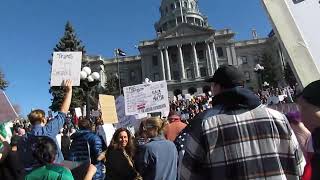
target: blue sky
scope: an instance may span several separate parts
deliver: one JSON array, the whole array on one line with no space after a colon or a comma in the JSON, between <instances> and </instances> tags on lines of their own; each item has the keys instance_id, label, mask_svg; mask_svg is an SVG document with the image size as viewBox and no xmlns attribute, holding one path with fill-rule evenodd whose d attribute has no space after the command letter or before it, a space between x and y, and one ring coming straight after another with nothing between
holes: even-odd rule
<instances>
[{"instance_id":1,"label":"blue sky","mask_svg":"<svg viewBox=\"0 0 320 180\"><path fill-rule=\"evenodd\" d=\"M48 111L51 96L48 92L50 67L48 63L53 49L63 35L66 21L70 20L75 29L78 36L86 47L87 53L91 55L101 55L105 57L112 57L113 48L121 48L126 51L128 55L137 55L138 51L134 47L139 41L151 39L155 38L154 24L159 18L159 8L161 0L52 0L9 0L0 2L0 67L10 84L6 92L13 104L18 104L21 108L23 117L27 115L31 108L40 108ZM199 0L199 4L201 12L208 17L209 24L217 29L226 28L230 28L237 33L236 40L251 39L251 29L256 28L260 37L266 36L271 29L267 16L259 0Z\"/></svg>"}]
</instances>

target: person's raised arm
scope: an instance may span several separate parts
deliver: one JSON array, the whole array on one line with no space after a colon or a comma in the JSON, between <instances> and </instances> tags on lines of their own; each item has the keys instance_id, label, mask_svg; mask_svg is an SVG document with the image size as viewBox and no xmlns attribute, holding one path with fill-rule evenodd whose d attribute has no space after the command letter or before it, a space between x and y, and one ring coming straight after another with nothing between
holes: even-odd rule
<instances>
[{"instance_id":1,"label":"person's raised arm","mask_svg":"<svg viewBox=\"0 0 320 180\"><path fill-rule=\"evenodd\" d=\"M70 107L72 95L72 81L70 80L65 80L64 83L65 91L66 91L63 103L62 104L60 110L60 112L62 112L66 114L68 111Z\"/></svg>"},{"instance_id":2,"label":"person's raised arm","mask_svg":"<svg viewBox=\"0 0 320 180\"><path fill-rule=\"evenodd\" d=\"M70 80L65 80L64 82L65 92L66 90L64 100L61 106L60 111L57 116L46 124L45 129L46 127L46 132L52 136L56 136L59 132L65 122L66 116L69 109L71 103L72 93L72 81Z\"/></svg>"}]
</instances>

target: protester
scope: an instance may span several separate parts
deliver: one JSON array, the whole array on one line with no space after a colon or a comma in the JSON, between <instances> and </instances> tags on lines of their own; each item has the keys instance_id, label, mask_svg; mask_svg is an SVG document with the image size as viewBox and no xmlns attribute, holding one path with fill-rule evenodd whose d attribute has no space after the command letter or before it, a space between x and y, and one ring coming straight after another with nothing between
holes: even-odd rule
<instances>
[{"instance_id":1,"label":"protester","mask_svg":"<svg viewBox=\"0 0 320 180\"><path fill-rule=\"evenodd\" d=\"M169 119L169 124L166 125L164 133L167 140L174 141L179 133L186 127L186 124L182 122L180 116L175 113L169 115L168 121Z\"/></svg>"},{"instance_id":2,"label":"protester","mask_svg":"<svg viewBox=\"0 0 320 180\"><path fill-rule=\"evenodd\" d=\"M35 179L44 180L72 180L74 179L70 170L62 166L61 166L54 164L54 163L58 149L58 148L55 141L51 138L46 136L37 136L36 139L37 139L35 145L33 149L33 155L37 161L38 163L38 167L33 169L34 170L25 177L25 180L37 180Z\"/></svg>"},{"instance_id":3,"label":"protester","mask_svg":"<svg viewBox=\"0 0 320 180\"><path fill-rule=\"evenodd\" d=\"M67 158L69 154L71 141L70 137L70 133L71 129L65 124L64 128L62 132L61 141L61 149L63 156Z\"/></svg>"},{"instance_id":4,"label":"protester","mask_svg":"<svg viewBox=\"0 0 320 180\"><path fill-rule=\"evenodd\" d=\"M177 151L173 142L166 140L163 135L163 129L165 125L164 121L157 117L153 117L147 119L145 123L145 129L147 136L151 140L147 144L143 145L143 149L137 156L137 168L143 179L144 180L175 180L177 175Z\"/></svg>"},{"instance_id":5,"label":"protester","mask_svg":"<svg viewBox=\"0 0 320 180\"><path fill-rule=\"evenodd\" d=\"M124 128L118 128L114 134L110 144L108 148L106 156L107 180L132 180L136 179L140 176L139 175L135 169L133 161L134 151L133 137L132 136L129 130L128 130Z\"/></svg>"},{"instance_id":6,"label":"protester","mask_svg":"<svg viewBox=\"0 0 320 180\"><path fill-rule=\"evenodd\" d=\"M20 158L18 153L17 152L17 145L20 138L19 136L13 136L11 139L10 147L7 143L6 148L8 148L7 154L6 156L0 164L0 177L7 180L22 180L24 177L25 173L24 168L22 163L21 165L21 158ZM0 137L0 142L4 142L5 140L1 134Z\"/></svg>"},{"instance_id":7,"label":"protester","mask_svg":"<svg viewBox=\"0 0 320 180\"><path fill-rule=\"evenodd\" d=\"M311 83L305 87L301 95L298 100L298 102L301 112L301 117L304 124L309 129L312 134L312 138L308 139L313 152L308 159L307 165L305 169L304 175L302 179L305 180L311 180L320 179L320 171L319 173L320 165L320 143L319 145L320 137L320 96L319 92L320 88L320 79Z\"/></svg>"},{"instance_id":8,"label":"protester","mask_svg":"<svg viewBox=\"0 0 320 180\"><path fill-rule=\"evenodd\" d=\"M135 144L137 148L135 149L138 151L140 150L140 146L144 145L149 142L149 138L147 136L145 129L145 125L146 119L143 119L140 123L139 128L137 133L136 131L135 138Z\"/></svg>"},{"instance_id":9,"label":"protester","mask_svg":"<svg viewBox=\"0 0 320 180\"><path fill-rule=\"evenodd\" d=\"M305 163L304 159L296 138L289 125L284 115L276 111L261 105L260 100L254 93L247 89L243 88L244 75L236 68L230 65L225 65L218 68L212 77L207 81L212 83L212 91L215 96L212 101L213 108L197 116L187 127L181 134L186 133L183 137L178 137L185 139L184 144L184 154L180 170L181 179L288 179L300 179Z\"/></svg>"},{"instance_id":10,"label":"protester","mask_svg":"<svg viewBox=\"0 0 320 180\"><path fill-rule=\"evenodd\" d=\"M72 141L68 158L68 160L75 161L82 161L91 160L91 163L96 166L97 170L96 173L93 178L95 180L100 180L105 178L105 169L104 162L99 157L106 149L106 147L101 137L95 134L91 129L91 122L85 119L81 119L78 124L79 128L79 131L78 131L71 136Z\"/></svg>"},{"instance_id":11,"label":"protester","mask_svg":"<svg viewBox=\"0 0 320 180\"><path fill-rule=\"evenodd\" d=\"M311 133L304 125L301 121L301 116L299 111L292 111L288 113L287 112L286 116L290 124L290 125L294 132L296 136L299 143L300 147L303 152L305 159L307 159L309 151L311 151L308 146L309 145L309 141L311 137Z\"/></svg>"},{"instance_id":12,"label":"protester","mask_svg":"<svg viewBox=\"0 0 320 180\"><path fill-rule=\"evenodd\" d=\"M35 161L32 155L32 149L31 147L36 136L47 136L54 140L57 144L56 137L65 122L66 117L66 113L68 112L70 106L72 94L72 84L71 80L64 81L64 85L66 92L65 97L57 116L48 122L45 116L45 112L39 109L32 111L28 116L29 119L32 125L32 129L30 132L23 136L22 140L18 143L18 152L20 156L24 165L24 168L28 171L32 170L35 165ZM55 156L55 163L61 163L64 159L64 158L60 149L56 151L58 156Z\"/></svg>"}]
</instances>

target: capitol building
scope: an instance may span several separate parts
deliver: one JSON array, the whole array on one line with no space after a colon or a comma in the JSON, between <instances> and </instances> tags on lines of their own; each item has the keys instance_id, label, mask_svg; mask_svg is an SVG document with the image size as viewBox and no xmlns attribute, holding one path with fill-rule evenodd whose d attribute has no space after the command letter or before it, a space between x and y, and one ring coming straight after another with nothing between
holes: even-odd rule
<instances>
[{"instance_id":1,"label":"capitol building","mask_svg":"<svg viewBox=\"0 0 320 180\"><path fill-rule=\"evenodd\" d=\"M141 41L138 46L140 55L127 57L122 57L110 59L99 56L87 56L90 61L102 64L104 77L102 80L102 85L108 77L118 73L118 61L120 70L121 86L123 87L142 83L146 77L153 81L166 80L168 84L169 96L181 94L199 94L208 92L211 86L203 80L213 75L216 69L223 64L228 64L236 66L244 73L246 80L246 86L255 90L259 87L258 75L254 70L255 66L260 63L263 53L269 52L277 62L275 68L281 73L284 64L287 60L288 56L283 52L279 42L275 36L271 34L267 37L263 38L259 38L255 30L252 30L252 39L241 41L235 41L235 33L230 29L215 29L209 25L207 17L200 12L198 5L198 0L162 0L159 10L161 16L154 26L157 35L154 39Z\"/></svg>"}]
</instances>

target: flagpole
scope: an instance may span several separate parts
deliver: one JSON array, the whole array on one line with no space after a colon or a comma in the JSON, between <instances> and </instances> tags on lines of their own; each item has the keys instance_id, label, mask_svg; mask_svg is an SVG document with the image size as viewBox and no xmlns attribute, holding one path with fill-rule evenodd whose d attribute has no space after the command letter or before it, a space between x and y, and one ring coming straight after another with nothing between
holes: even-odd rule
<instances>
[{"instance_id":1,"label":"flagpole","mask_svg":"<svg viewBox=\"0 0 320 180\"><path fill-rule=\"evenodd\" d=\"M121 82L120 69L120 65L119 61L118 52L117 53L118 49L116 49L115 52L115 54L117 62L117 66L118 80L119 93L119 97L121 94Z\"/></svg>"}]
</instances>

